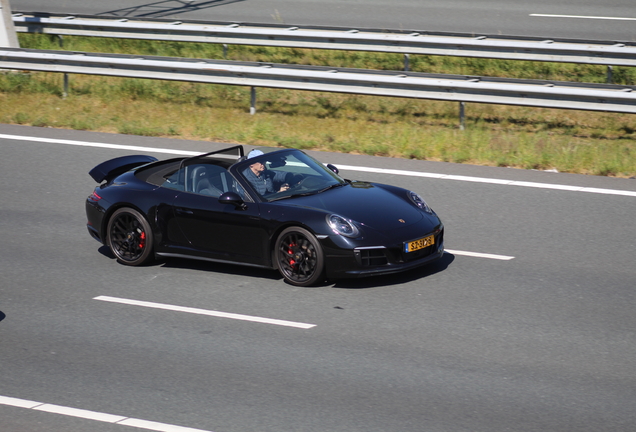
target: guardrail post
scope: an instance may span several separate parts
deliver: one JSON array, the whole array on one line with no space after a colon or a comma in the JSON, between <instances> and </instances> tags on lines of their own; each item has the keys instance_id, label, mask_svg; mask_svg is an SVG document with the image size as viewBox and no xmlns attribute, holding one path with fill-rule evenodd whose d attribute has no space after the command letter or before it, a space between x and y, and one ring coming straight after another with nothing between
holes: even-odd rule
<instances>
[{"instance_id":1,"label":"guardrail post","mask_svg":"<svg viewBox=\"0 0 636 432\"><path fill-rule=\"evenodd\" d=\"M406 53L408 54L404 54L404 71L409 71L410 67L410 54Z\"/></svg>"},{"instance_id":2,"label":"guardrail post","mask_svg":"<svg viewBox=\"0 0 636 432\"><path fill-rule=\"evenodd\" d=\"M69 87L69 78L67 73L64 73L63 78L63 99L65 99L68 97Z\"/></svg>"},{"instance_id":3,"label":"guardrail post","mask_svg":"<svg viewBox=\"0 0 636 432\"><path fill-rule=\"evenodd\" d=\"M465 130L465 101L464 103L463 101L459 103L459 118L460 122L459 127L460 130Z\"/></svg>"},{"instance_id":4,"label":"guardrail post","mask_svg":"<svg viewBox=\"0 0 636 432\"><path fill-rule=\"evenodd\" d=\"M19 48L19 43L12 16L9 0L0 0L0 47Z\"/></svg>"},{"instance_id":5,"label":"guardrail post","mask_svg":"<svg viewBox=\"0 0 636 432\"><path fill-rule=\"evenodd\" d=\"M64 73L63 76L63 92L62 96L64 100L68 97L69 83L68 73ZM61 35L57 35L58 39L58 42L61 48L63 48L63 36Z\"/></svg>"},{"instance_id":6,"label":"guardrail post","mask_svg":"<svg viewBox=\"0 0 636 432\"><path fill-rule=\"evenodd\" d=\"M228 46L227 44L223 44L223 58L226 59L227 59Z\"/></svg>"},{"instance_id":7,"label":"guardrail post","mask_svg":"<svg viewBox=\"0 0 636 432\"><path fill-rule=\"evenodd\" d=\"M613 66L609 65L607 67L607 77L606 81L608 84L612 84L613 82Z\"/></svg>"},{"instance_id":8,"label":"guardrail post","mask_svg":"<svg viewBox=\"0 0 636 432\"><path fill-rule=\"evenodd\" d=\"M251 89L251 96L250 111L250 115L254 115L256 112L256 88L252 86Z\"/></svg>"}]
</instances>

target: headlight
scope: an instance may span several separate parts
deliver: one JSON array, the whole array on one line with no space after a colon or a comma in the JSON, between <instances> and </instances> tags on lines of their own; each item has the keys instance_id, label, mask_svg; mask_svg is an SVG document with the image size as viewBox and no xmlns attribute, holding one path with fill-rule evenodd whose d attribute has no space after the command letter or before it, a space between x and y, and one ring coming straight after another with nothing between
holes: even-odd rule
<instances>
[{"instance_id":1,"label":"headlight","mask_svg":"<svg viewBox=\"0 0 636 432\"><path fill-rule=\"evenodd\" d=\"M333 214L327 216L327 222L334 232L341 235L353 238L359 236L359 231L353 223L345 218L338 215Z\"/></svg>"},{"instance_id":2,"label":"headlight","mask_svg":"<svg viewBox=\"0 0 636 432\"><path fill-rule=\"evenodd\" d=\"M419 208L430 214L434 213L433 212L432 210L422 198L420 195L412 191L409 191L408 194L409 199Z\"/></svg>"}]
</instances>

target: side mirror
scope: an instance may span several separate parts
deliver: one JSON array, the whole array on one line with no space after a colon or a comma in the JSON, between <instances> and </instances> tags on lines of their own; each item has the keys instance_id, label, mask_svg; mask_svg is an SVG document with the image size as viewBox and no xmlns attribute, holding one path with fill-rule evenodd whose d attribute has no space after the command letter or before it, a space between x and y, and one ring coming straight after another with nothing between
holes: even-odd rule
<instances>
[{"instance_id":1,"label":"side mirror","mask_svg":"<svg viewBox=\"0 0 636 432\"><path fill-rule=\"evenodd\" d=\"M325 166L333 172L337 174L339 174L339 171L337 167L332 164L328 164Z\"/></svg>"},{"instance_id":2,"label":"side mirror","mask_svg":"<svg viewBox=\"0 0 636 432\"><path fill-rule=\"evenodd\" d=\"M219 197L218 201L222 204L230 204L234 205L236 209L243 210L247 209L247 206L243 200L240 195L235 192L225 192Z\"/></svg>"}]
</instances>

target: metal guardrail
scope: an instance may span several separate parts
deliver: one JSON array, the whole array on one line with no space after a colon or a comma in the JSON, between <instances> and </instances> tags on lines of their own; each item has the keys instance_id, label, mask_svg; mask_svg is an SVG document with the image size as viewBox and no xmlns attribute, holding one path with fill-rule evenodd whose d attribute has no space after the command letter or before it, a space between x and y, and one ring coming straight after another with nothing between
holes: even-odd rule
<instances>
[{"instance_id":1,"label":"metal guardrail","mask_svg":"<svg viewBox=\"0 0 636 432\"><path fill-rule=\"evenodd\" d=\"M590 84L428 74L290 65L129 55L23 49L15 48L0 48L0 68L22 70L170 80L233 85L330 92L337 92L368 95L527 106L629 113L636 113L636 86L622 86L602 84Z\"/></svg>"},{"instance_id":2,"label":"metal guardrail","mask_svg":"<svg viewBox=\"0 0 636 432\"><path fill-rule=\"evenodd\" d=\"M459 56L500 59L595 64L611 66L636 66L636 43L625 41L608 42L567 39L546 39L527 37L412 31L337 28L331 27L296 27L277 25L232 23L187 22L162 20L139 20L117 19L86 15L67 16L23 12L14 14L13 21L17 32L36 32L57 35L91 36L246 45L255 45L302 48L385 52L390 53Z\"/></svg>"}]
</instances>

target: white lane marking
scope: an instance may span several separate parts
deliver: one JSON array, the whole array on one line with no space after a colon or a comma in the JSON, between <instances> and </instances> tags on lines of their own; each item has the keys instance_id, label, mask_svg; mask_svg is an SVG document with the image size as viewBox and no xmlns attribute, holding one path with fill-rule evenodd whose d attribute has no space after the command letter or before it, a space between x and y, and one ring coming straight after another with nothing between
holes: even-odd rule
<instances>
[{"instance_id":1,"label":"white lane marking","mask_svg":"<svg viewBox=\"0 0 636 432\"><path fill-rule=\"evenodd\" d=\"M163 153L190 156L202 154L202 152L187 151L171 149L153 148L138 146L120 145L116 144L100 143L81 141L35 137L30 137L15 135L0 134L0 139L4 139L26 141L34 141L46 143L57 144L102 148L122 150L140 151L144 152Z\"/></svg>"},{"instance_id":2,"label":"white lane marking","mask_svg":"<svg viewBox=\"0 0 636 432\"><path fill-rule=\"evenodd\" d=\"M515 258L514 256L509 256L492 254L464 251L445 249L445 252L455 255L459 255L473 257L492 259L499 260L511 260Z\"/></svg>"},{"instance_id":3,"label":"white lane marking","mask_svg":"<svg viewBox=\"0 0 636 432\"><path fill-rule=\"evenodd\" d=\"M43 403L21 399L14 398L12 397L0 396L0 404L5 405L16 407L23 408L31 409L38 406L43 405Z\"/></svg>"},{"instance_id":4,"label":"white lane marking","mask_svg":"<svg viewBox=\"0 0 636 432\"><path fill-rule=\"evenodd\" d=\"M50 404L43 404L32 408L32 409L45 412L69 416L110 423L117 423L126 419L127 417L86 410Z\"/></svg>"},{"instance_id":5,"label":"white lane marking","mask_svg":"<svg viewBox=\"0 0 636 432\"><path fill-rule=\"evenodd\" d=\"M504 185L550 189L578 192L582 192L611 195L631 196L636 198L636 191L631 191L610 189L594 188L556 184L532 182L524 182L511 180L463 176L434 173L366 167L343 165L338 165L339 169L343 170L360 171L364 172L439 179ZM36 141L55 144L61 144L92 147L122 150L140 151L144 153L163 153L190 156L201 154L201 152L197 152L180 150L111 144L68 140L0 134L0 139L18 140L25 141Z\"/></svg>"},{"instance_id":6,"label":"white lane marking","mask_svg":"<svg viewBox=\"0 0 636 432\"><path fill-rule=\"evenodd\" d=\"M610 20L636 21L636 18L624 17L614 17L592 16L588 16L566 15L542 14L530 14L530 16L537 17L563 18L587 19Z\"/></svg>"},{"instance_id":7,"label":"white lane marking","mask_svg":"<svg viewBox=\"0 0 636 432\"><path fill-rule=\"evenodd\" d=\"M104 296L99 296L94 298L96 300L144 307L167 310L196 314L225 318L277 325L306 329L310 329L317 325L311 324L252 316L230 313L187 307L150 302Z\"/></svg>"},{"instance_id":8,"label":"white lane marking","mask_svg":"<svg viewBox=\"0 0 636 432\"><path fill-rule=\"evenodd\" d=\"M0 405L4 405L35 410L103 422L139 428L159 432L212 432L207 430L197 429L174 425L138 419L98 412L50 404L27 400L4 396L0 396Z\"/></svg>"},{"instance_id":9,"label":"white lane marking","mask_svg":"<svg viewBox=\"0 0 636 432\"><path fill-rule=\"evenodd\" d=\"M530 182L488 178L466 176L450 175L434 173L377 168L342 165L338 165L339 170L344 170L361 171L374 173L400 175L415 177L420 177L471 182L494 184L525 187L562 190L565 191L582 192L613 195L631 196L636 197L636 191L595 188L548 183Z\"/></svg>"}]
</instances>

